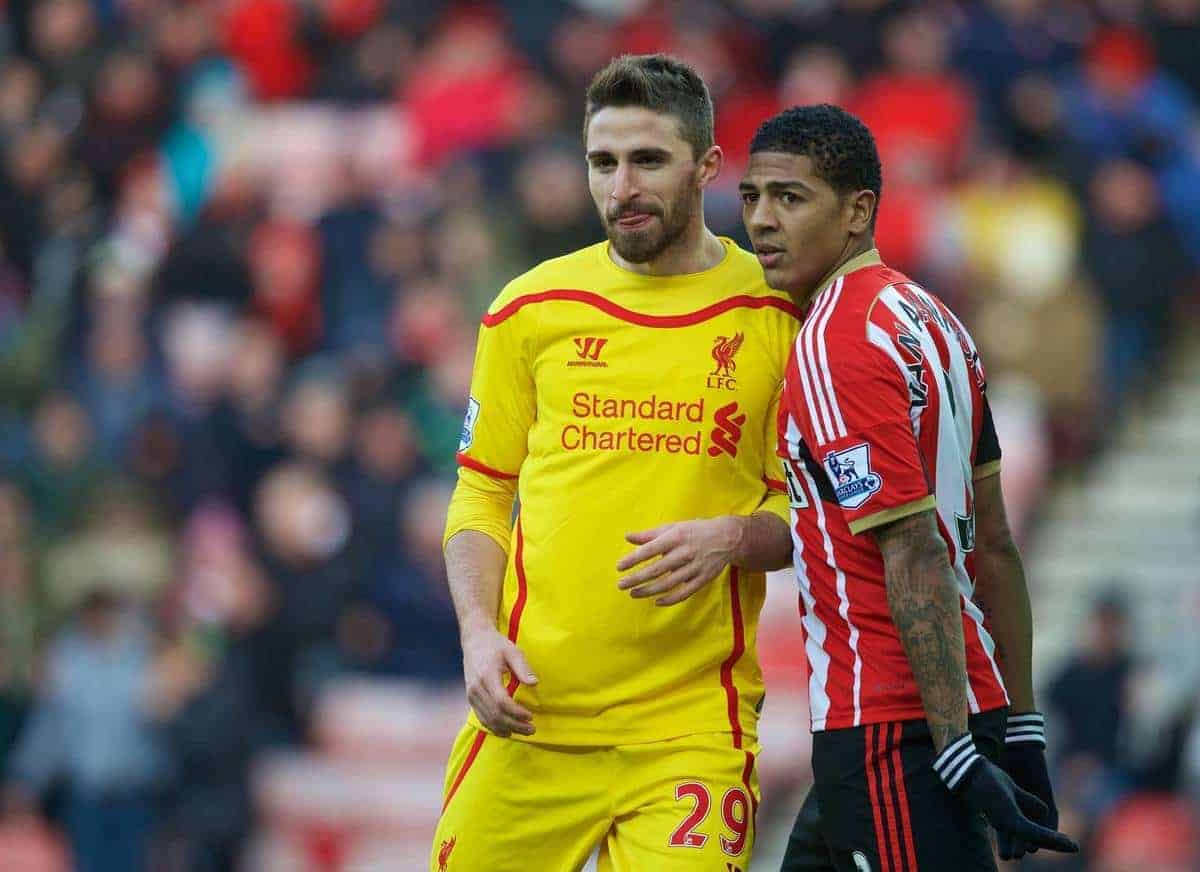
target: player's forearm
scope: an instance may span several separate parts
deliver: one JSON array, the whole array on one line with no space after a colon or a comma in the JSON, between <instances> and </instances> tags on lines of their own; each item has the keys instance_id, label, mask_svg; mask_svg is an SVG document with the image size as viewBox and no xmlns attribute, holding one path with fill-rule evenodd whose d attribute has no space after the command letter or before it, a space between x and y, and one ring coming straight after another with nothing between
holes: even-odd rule
<instances>
[{"instance_id":1,"label":"player's forearm","mask_svg":"<svg viewBox=\"0 0 1200 872\"><path fill-rule=\"evenodd\" d=\"M975 599L984 610L996 645L996 656L1014 712L1036 711L1032 674L1032 647L1033 627L1032 610L1023 565L1018 548L1010 537L1005 541L994 546L979 548L976 554L977 577Z\"/></svg>"},{"instance_id":2,"label":"player's forearm","mask_svg":"<svg viewBox=\"0 0 1200 872\"><path fill-rule=\"evenodd\" d=\"M884 557L887 598L890 612L909 662L922 700L935 748L940 752L950 740L967 730L967 677L960 596L949 562L946 547L939 535L931 512L922 512L883 527L875 533Z\"/></svg>"},{"instance_id":3,"label":"player's forearm","mask_svg":"<svg viewBox=\"0 0 1200 872\"><path fill-rule=\"evenodd\" d=\"M750 571L772 571L790 566L792 561L792 536L787 524L777 515L768 511L758 511L748 516L735 516L739 532L739 541L734 555L733 564Z\"/></svg>"},{"instance_id":4,"label":"player's forearm","mask_svg":"<svg viewBox=\"0 0 1200 872\"><path fill-rule=\"evenodd\" d=\"M461 633L464 637L485 628L494 628L499 607L507 556L502 548L488 535L475 530L462 530L447 541L444 551L449 586Z\"/></svg>"}]
</instances>

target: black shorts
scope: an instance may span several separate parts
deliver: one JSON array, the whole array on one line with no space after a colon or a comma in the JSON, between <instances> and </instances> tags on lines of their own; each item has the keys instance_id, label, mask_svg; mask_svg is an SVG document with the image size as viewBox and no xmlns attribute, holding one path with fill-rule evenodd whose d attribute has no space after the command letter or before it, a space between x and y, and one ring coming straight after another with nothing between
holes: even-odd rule
<instances>
[{"instance_id":1,"label":"black shorts","mask_svg":"<svg viewBox=\"0 0 1200 872\"><path fill-rule=\"evenodd\" d=\"M805 801L793 829L780 872L996 872L989 827L981 816L973 815L949 793L931 766L936 755L926 721L922 720L879 724L814 733L813 751L814 786ZM1008 710L998 709L971 717L970 728L980 753L997 763L1003 744Z\"/></svg>"}]
</instances>

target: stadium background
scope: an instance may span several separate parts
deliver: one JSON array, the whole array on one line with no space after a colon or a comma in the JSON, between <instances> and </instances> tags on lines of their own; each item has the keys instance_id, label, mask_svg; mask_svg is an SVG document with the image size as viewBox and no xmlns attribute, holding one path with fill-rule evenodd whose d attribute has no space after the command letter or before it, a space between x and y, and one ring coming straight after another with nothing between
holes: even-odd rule
<instances>
[{"instance_id":1,"label":"stadium background","mask_svg":"<svg viewBox=\"0 0 1200 872\"><path fill-rule=\"evenodd\" d=\"M511 0L486 4L379 0L0 0L0 773L0 865L6 870L64 870L73 844L80 870L126 870L128 845L150 843L155 870L311 870L424 869L448 743L463 714L458 643L438 548L480 313L506 280L537 262L599 239L579 144L582 90L593 72L618 53L669 50L697 66L712 89L727 168L706 201L711 227L742 239L735 186L756 124L786 104L836 101L866 119L878 139L886 173L878 237L883 256L945 297L973 330L988 363L1011 513L1026 551L1037 620L1037 665L1065 829L1085 841L1085 858L1023 865L1056 870L1197 870L1200 662L1200 344L1196 303L1200 256L1200 1L1196 0L998 0L901 6L879 0L695 0ZM759 649L768 673L759 870L773 869L807 778L807 720L792 580L774 577Z\"/></svg>"}]
</instances>

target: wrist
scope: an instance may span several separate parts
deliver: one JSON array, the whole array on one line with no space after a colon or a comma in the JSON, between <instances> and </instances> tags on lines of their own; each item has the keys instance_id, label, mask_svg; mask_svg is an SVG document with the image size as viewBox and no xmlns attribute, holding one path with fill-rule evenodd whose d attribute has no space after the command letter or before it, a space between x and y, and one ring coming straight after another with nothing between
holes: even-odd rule
<instances>
[{"instance_id":1,"label":"wrist","mask_svg":"<svg viewBox=\"0 0 1200 872\"><path fill-rule=\"evenodd\" d=\"M463 618L460 622L460 634L464 643L470 638L496 631L495 622L481 612L476 612Z\"/></svg>"},{"instance_id":2,"label":"wrist","mask_svg":"<svg viewBox=\"0 0 1200 872\"><path fill-rule=\"evenodd\" d=\"M948 743L933 761L933 768L947 788L953 791L963 783L969 772L985 759L978 753L971 732L966 732Z\"/></svg>"},{"instance_id":3,"label":"wrist","mask_svg":"<svg viewBox=\"0 0 1200 872\"><path fill-rule=\"evenodd\" d=\"M749 538L748 534L749 516L731 515L724 518L724 526L727 532L727 544L730 565L739 565L745 562L747 557L746 550Z\"/></svg>"},{"instance_id":4,"label":"wrist","mask_svg":"<svg viewBox=\"0 0 1200 872\"><path fill-rule=\"evenodd\" d=\"M1034 747L1042 749L1046 748L1045 731L1045 720L1043 715L1036 711L1028 711L1009 715L1006 728L1005 743L1006 747Z\"/></svg>"}]
</instances>

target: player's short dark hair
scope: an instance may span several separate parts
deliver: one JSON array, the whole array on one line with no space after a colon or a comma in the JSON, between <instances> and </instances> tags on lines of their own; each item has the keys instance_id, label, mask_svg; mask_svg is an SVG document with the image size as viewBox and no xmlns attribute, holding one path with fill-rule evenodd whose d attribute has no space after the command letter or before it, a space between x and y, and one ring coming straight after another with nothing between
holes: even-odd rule
<instances>
[{"instance_id":1,"label":"player's short dark hair","mask_svg":"<svg viewBox=\"0 0 1200 872\"><path fill-rule=\"evenodd\" d=\"M698 158L712 146L714 141L713 104L707 87L694 68L668 55L659 53L646 55L623 55L613 60L594 77L587 90L584 129L585 135L592 116L601 109L608 107L641 107L658 113L674 115L680 121L682 137L692 146L693 157Z\"/></svg>"},{"instance_id":2,"label":"player's short dark hair","mask_svg":"<svg viewBox=\"0 0 1200 872\"><path fill-rule=\"evenodd\" d=\"M791 107L770 118L761 125L751 141L750 153L769 151L803 155L810 158L817 174L840 194L871 189L879 199L882 185L881 165L874 139L866 125L854 115L839 107L827 104Z\"/></svg>"}]
</instances>

